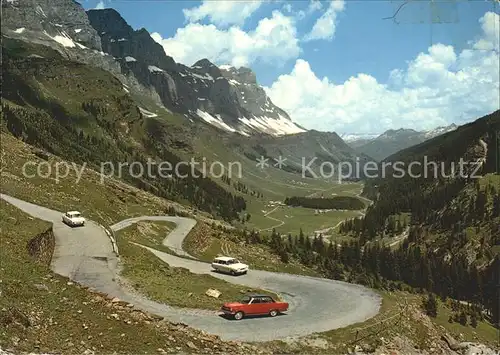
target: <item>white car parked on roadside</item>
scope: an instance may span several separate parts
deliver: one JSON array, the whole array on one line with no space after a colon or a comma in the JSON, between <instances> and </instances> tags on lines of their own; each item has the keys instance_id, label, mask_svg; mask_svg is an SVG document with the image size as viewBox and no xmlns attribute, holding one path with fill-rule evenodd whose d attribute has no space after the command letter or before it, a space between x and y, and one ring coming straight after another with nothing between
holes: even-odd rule
<instances>
[{"instance_id":1,"label":"white car parked on roadside","mask_svg":"<svg viewBox=\"0 0 500 355\"><path fill-rule=\"evenodd\" d=\"M70 226L84 226L85 222L85 218L83 217L82 216L80 212L76 211L70 211L63 214L62 219L63 222Z\"/></svg>"},{"instance_id":2,"label":"white car parked on roadside","mask_svg":"<svg viewBox=\"0 0 500 355\"><path fill-rule=\"evenodd\" d=\"M234 258L230 257L220 256L222 257L216 257L213 261L211 265L214 270L221 272L228 273L234 275L240 274L244 274L248 272L249 266L240 262L240 261Z\"/></svg>"}]
</instances>

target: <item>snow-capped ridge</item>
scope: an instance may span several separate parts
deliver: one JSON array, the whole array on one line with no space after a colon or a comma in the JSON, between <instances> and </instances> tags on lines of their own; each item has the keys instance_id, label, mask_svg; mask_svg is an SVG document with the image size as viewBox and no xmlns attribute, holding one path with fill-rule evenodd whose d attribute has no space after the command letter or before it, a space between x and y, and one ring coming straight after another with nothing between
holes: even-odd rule
<instances>
[{"instance_id":1,"label":"snow-capped ridge","mask_svg":"<svg viewBox=\"0 0 500 355\"><path fill-rule=\"evenodd\" d=\"M431 138L453 131L459 127L454 123L448 126L440 126L432 130L426 131L424 132L424 136L427 138Z\"/></svg>"}]
</instances>

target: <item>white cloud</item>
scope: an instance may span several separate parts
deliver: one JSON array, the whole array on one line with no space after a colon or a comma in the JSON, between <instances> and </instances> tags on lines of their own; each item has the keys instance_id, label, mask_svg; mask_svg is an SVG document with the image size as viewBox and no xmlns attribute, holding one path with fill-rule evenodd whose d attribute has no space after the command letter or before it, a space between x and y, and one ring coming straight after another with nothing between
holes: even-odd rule
<instances>
[{"instance_id":1,"label":"white cloud","mask_svg":"<svg viewBox=\"0 0 500 355\"><path fill-rule=\"evenodd\" d=\"M487 12L485 16L480 19L481 27L485 37L477 41L474 45L474 49L485 50L498 50L500 39L500 32L498 15L492 12Z\"/></svg>"},{"instance_id":2,"label":"white cloud","mask_svg":"<svg viewBox=\"0 0 500 355\"><path fill-rule=\"evenodd\" d=\"M272 63L282 63L287 60L298 56L300 52L294 20L290 17L284 16L280 11L273 11L271 18L265 18L260 20L256 28L250 32L245 32L237 26L233 26L226 30L222 30L213 25L204 25L196 23L190 23L186 27L178 29L174 37L164 39L157 32L151 35L154 40L163 45L166 53L171 56L178 62L191 65L199 59L206 58L215 63L229 63L234 66L247 66L256 61L264 61Z\"/></svg>"},{"instance_id":3,"label":"white cloud","mask_svg":"<svg viewBox=\"0 0 500 355\"><path fill-rule=\"evenodd\" d=\"M288 3L284 5L283 6L282 8L284 12L286 12L291 13L292 11L292 5L289 3Z\"/></svg>"},{"instance_id":4,"label":"white cloud","mask_svg":"<svg viewBox=\"0 0 500 355\"><path fill-rule=\"evenodd\" d=\"M332 0L329 6L320 18L319 17L311 30L303 39L307 41L322 39L327 40L331 40L334 36L336 30L337 14L343 11L345 7L344 0ZM310 9L315 10L319 6L316 4L310 4Z\"/></svg>"},{"instance_id":5,"label":"white cloud","mask_svg":"<svg viewBox=\"0 0 500 355\"><path fill-rule=\"evenodd\" d=\"M204 0L200 6L193 8L183 10L184 15L189 22L197 22L206 18L208 18L210 22L222 27L230 25L243 25L244 21L248 18L260 7L263 2L262 0L244 1L222 1Z\"/></svg>"},{"instance_id":6,"label":"white cloud","mask_svg":"<svg viewBox=\"0 0 500 355\"><path fill-rule=\"evenodd\" d=\"M104 1L100 1L96 6L95 9L100 10L105 8L105 3Z\"/></svg>"},{"instance_id":7,"label":"white cloud","mask_svg":"<svg viewBox=\"0 0 500 355\"><path fill-rule=\"evenodd\" d=\"M489 12L481 18L482 36L471 44L469 48L457 53L452 46L437 44L429 47L427 53L421 53L404 69L395 69L390 74L387 83L383 84L368 74L359 74L350 78L342 84L335 84L327 78L317 78L307 61L299 59L290 74L280 76L269 88L265 88L274 103L288 112L294 121L310 129L333 130L343 133L379 133L387 129L403 127L418 129L430 129L452 123L463 123L463 119L473 119L494 111L500 108L499 87L499 71L498 34L497 30L499 15Z\"/></svg>"},{"instance_id":8,"label":"white cloud","mask_svg":"<svg viewBox=\"0 0 500 355\"><path fill-rule=\"evenodd\" d=\"M315 11L320 10L322 7L322 3L318 0L311 0L308 7L308 12L311 13Z\"/></svg>"},{"instance_id":9,"label":"white cloud","mask_svg":"<svg viewBox=\"0 0 500 355\"><path fill-rule=\"evenodd\" d=\"M307 10L301 10L297 12L296 16L299 20L304 18L308 15L313 13L319 10L323 7L322 3L318 0L310 0Z\"/></svg>"}]
</instances>

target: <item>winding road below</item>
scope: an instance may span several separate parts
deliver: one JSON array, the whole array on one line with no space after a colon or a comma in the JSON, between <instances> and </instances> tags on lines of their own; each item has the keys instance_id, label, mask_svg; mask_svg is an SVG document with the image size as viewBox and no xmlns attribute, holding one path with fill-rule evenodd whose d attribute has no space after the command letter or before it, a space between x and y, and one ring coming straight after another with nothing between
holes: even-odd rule
<instances>
[{"instance_id":1,"label":"winding road below","mask_svg":"<svg viewBox=\"0 0 500 355\"><path fill-rule=\"evenodd\" d=\"M177 308L149 300L121 282L119 275L119 259L114 253L110 240L102 226L89 220L84 227L71 228L62 223L61 218L62 212L51 210L0 193L1 198L36 218L52 222L56 245L51 266L52 270L81 284L133 304L137 308L162 316L171 321L180 322L219 336L224 340L251 341L269 341L289 337L302 336L343 327L369 319L379 313L381 297L369 289L361 286L333 280L255 270L250 270L248 274L237 277L212 272L208 263L176 256L145 247L153 254L173 267L184 267L197 274L208 274L232 283L270 290L280 294L290 305L290 309L286 314L273 318L265 317L244 319L239 321L230 320L217 316L218 312ZM141 220L156 220L176 222L177 226L165 239L163 244L179 253L182 249L182 242L191 229L196 225L196 221L188 218L167 216L146 216L124 220L110 227L113 231L118 231Z\"/></svg>"}]
</instances>

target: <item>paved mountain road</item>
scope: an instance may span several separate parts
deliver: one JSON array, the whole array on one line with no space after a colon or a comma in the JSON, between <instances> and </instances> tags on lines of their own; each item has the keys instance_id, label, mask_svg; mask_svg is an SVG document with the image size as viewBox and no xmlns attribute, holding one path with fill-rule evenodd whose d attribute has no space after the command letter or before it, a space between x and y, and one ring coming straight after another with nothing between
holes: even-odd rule
<instances>
[{"instance_id":1,"label":"paved mountain road","mask_svg":"<svg viewBox=\"0 0 500 355\"><path fill-rule=\"evenodd\" d=\"M138 308L163 316L171 321L182 322L194 327L219 336L225 340L252 341L267 341L289 337L306 335L346 326L376 316L380 307L380 297L370 290L361 286L325 279L255 270L250 270L248 274L236 277L212 272L209 263L183 258L148 248L153 254L174 267L184 267L195 273L206 274L238 284L266 289L281 294L286 301L290 303L290 311L286 314L273 318L265 317L244 319L240 321L230 320L217 316L216 312L176 308L150 300L118 282L119 259L115 256L109 239L102 227L89 220L84 227L71 228L62 223L61 218L62 213L42 207L8 196L0 194L1 198L33 216L53 223L56 242L56 247L51 267L53 271L82 284L134 304ZM164 241L164 245L171 247L177 251L182 249L182 242L187 234L197 222L188 218L167 216L146 216L126 220L113 225L112 229L117 231L141 220L158 220L174 222L178 225Z\"/></svg>"}]
</instances>

